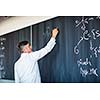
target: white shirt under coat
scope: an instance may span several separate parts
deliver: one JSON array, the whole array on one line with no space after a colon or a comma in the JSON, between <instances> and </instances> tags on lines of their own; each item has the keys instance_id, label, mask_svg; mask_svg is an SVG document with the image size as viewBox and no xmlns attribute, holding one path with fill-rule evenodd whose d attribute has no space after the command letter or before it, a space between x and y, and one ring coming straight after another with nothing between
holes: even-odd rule
<instances>
[{"instance_id":1,"label":"white shirt under coat","mask_svg":"<svg viewBox=\"0 0 100 100\"><path fill-rule=\"evenodd\" d=\"M37 51L29 53L22 53L21 56L15 64L14 68L15 80L16 83L41 83L41 79L39 70L38 63L37 61L43 57L51 51L55 45L56 44L55 39L56 38L51 38L50 40L45 47Z\"/></svg>"}]
</instances>

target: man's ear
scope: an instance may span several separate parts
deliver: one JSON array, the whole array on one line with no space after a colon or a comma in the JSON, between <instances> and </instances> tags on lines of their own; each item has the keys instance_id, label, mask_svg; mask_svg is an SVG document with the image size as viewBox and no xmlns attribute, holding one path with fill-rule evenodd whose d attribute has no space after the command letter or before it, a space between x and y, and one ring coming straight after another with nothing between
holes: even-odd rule
<instances>
[{"instance_id":1,"label":"man's ear","mask_svg":"<svg viewBox=\"0 0 100 100\"><path fill-rule=\"evenodd\" d=\"M23 47L22 52L23 54L25 51L25 47Z\"/></svg>"},{"instance_id":2,"label":"man's ear","mask_svg":"<svg viewBox=\"0 0 100 100\"><path fill-rule=\"evenodd\" d=\"M30 45L31 50L32 48L32 46Z\"/></svg>"}]
</instances>

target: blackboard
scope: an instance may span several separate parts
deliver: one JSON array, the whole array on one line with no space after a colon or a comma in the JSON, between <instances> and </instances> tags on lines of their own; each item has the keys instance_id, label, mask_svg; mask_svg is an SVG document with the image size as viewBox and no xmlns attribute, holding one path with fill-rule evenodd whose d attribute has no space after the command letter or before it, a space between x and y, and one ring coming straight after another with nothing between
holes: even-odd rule
<instances>
[{"instance_id":1,"label":"blackboard","mask_svg":"<svg viewBox=\"0 0 100 100\"><path fill-rule=\"evenodd\" d=\"M46 45L46 44L49 40L51 36L51 31L54 27L58 27L60 31L58 36L57 36L55 48L47 55L39 61L39 66L41 77L43 83L70 83L78 83L76 82L82 83L86 82L87 83L95 82L96 83L100 82L100 59L99 61L100 55L100 17L98 16L59 16L49 20L36 24L20 30L10 33L6 35L0 36L0 39L4 38L3 44L5 49L0 51L0 55L2 56L2 53L5 52L3 57L4 61L3 63L5 67L4 68L4 76L0 78L15 80L14 79L14 66L13 66L15 62L19 57L18 51L16 49L17 42L23 40L28 40L32 39L32 45L33 51L39 50L40 49ZM30 31L32 31L32 35L30 35ZM1 49L1 44L0 47Z\"/></svg>"},{"instance_id":2,"label":"blackboard","mask_svg":"<svg viewBox=\"0 0 100 100\"><path fill-rule=\"evenodd\" d=\"M1 40L2 38L6 40L2 41L4 42L3 45L5 49L3 50L4 56L3 60L5 61L3 63L4 69L5 70L1 71L5 73L4 76L2 72L2 74L0 79L13 80L14 80L14 64L16 61L20 56L19 51L18 53L17 47L16 47L19 41L26 40L30 41L30 33L29 35L30 31L30 27L26 27L28 28L25 28L12 32L2 36L0 36ZM2 55L2 52L0 52L0 55Z\"/></svg>"}]
</instances>

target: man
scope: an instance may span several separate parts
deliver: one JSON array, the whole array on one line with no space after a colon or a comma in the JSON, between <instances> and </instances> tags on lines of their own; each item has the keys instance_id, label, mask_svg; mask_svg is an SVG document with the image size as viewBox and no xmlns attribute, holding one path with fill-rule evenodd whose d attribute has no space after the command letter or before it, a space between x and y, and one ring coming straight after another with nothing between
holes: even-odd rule
<instances>
[{"instance_id":1,"label":"man","mask_svg":"<svg viewBox=\"0 0 100 100\"><path fill-rule=\"evenodd\" d=\"M38 63L37 61L46 55L54 48L55 44L56 44L55 39L58 33L58 29L56 28L54 29L53 29L51 33L53 33L50 35L52 35L50 40L45 47L37 51L33 52L32 53L32 48L29 42L28 41L24 41L20 42L19 41L18 48L21 53L21 56L15 64L14 68L15 78L15 82L18 83L41 83L41 79L39 70Z\"/></svg>"}]
</instances>

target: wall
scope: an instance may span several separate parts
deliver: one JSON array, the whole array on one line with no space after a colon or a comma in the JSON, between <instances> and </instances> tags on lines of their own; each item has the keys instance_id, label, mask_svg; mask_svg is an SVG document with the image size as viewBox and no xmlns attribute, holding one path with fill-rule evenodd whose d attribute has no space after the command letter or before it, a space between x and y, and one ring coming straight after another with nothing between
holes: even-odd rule
<instances>
[{"instance_id":1,"label":"wall","mask_svg":"<svg viewBox=\"0 0 100 100\"><path fill-rule=\"evenodd\" d=\"M55 16L12 16L12 17L7 19L7 20L1 22L0 25L0 36L6 34L17 30L20 29L24 28L37 23L41 22L54 17Z\"/></svg>"}]
</instances>

